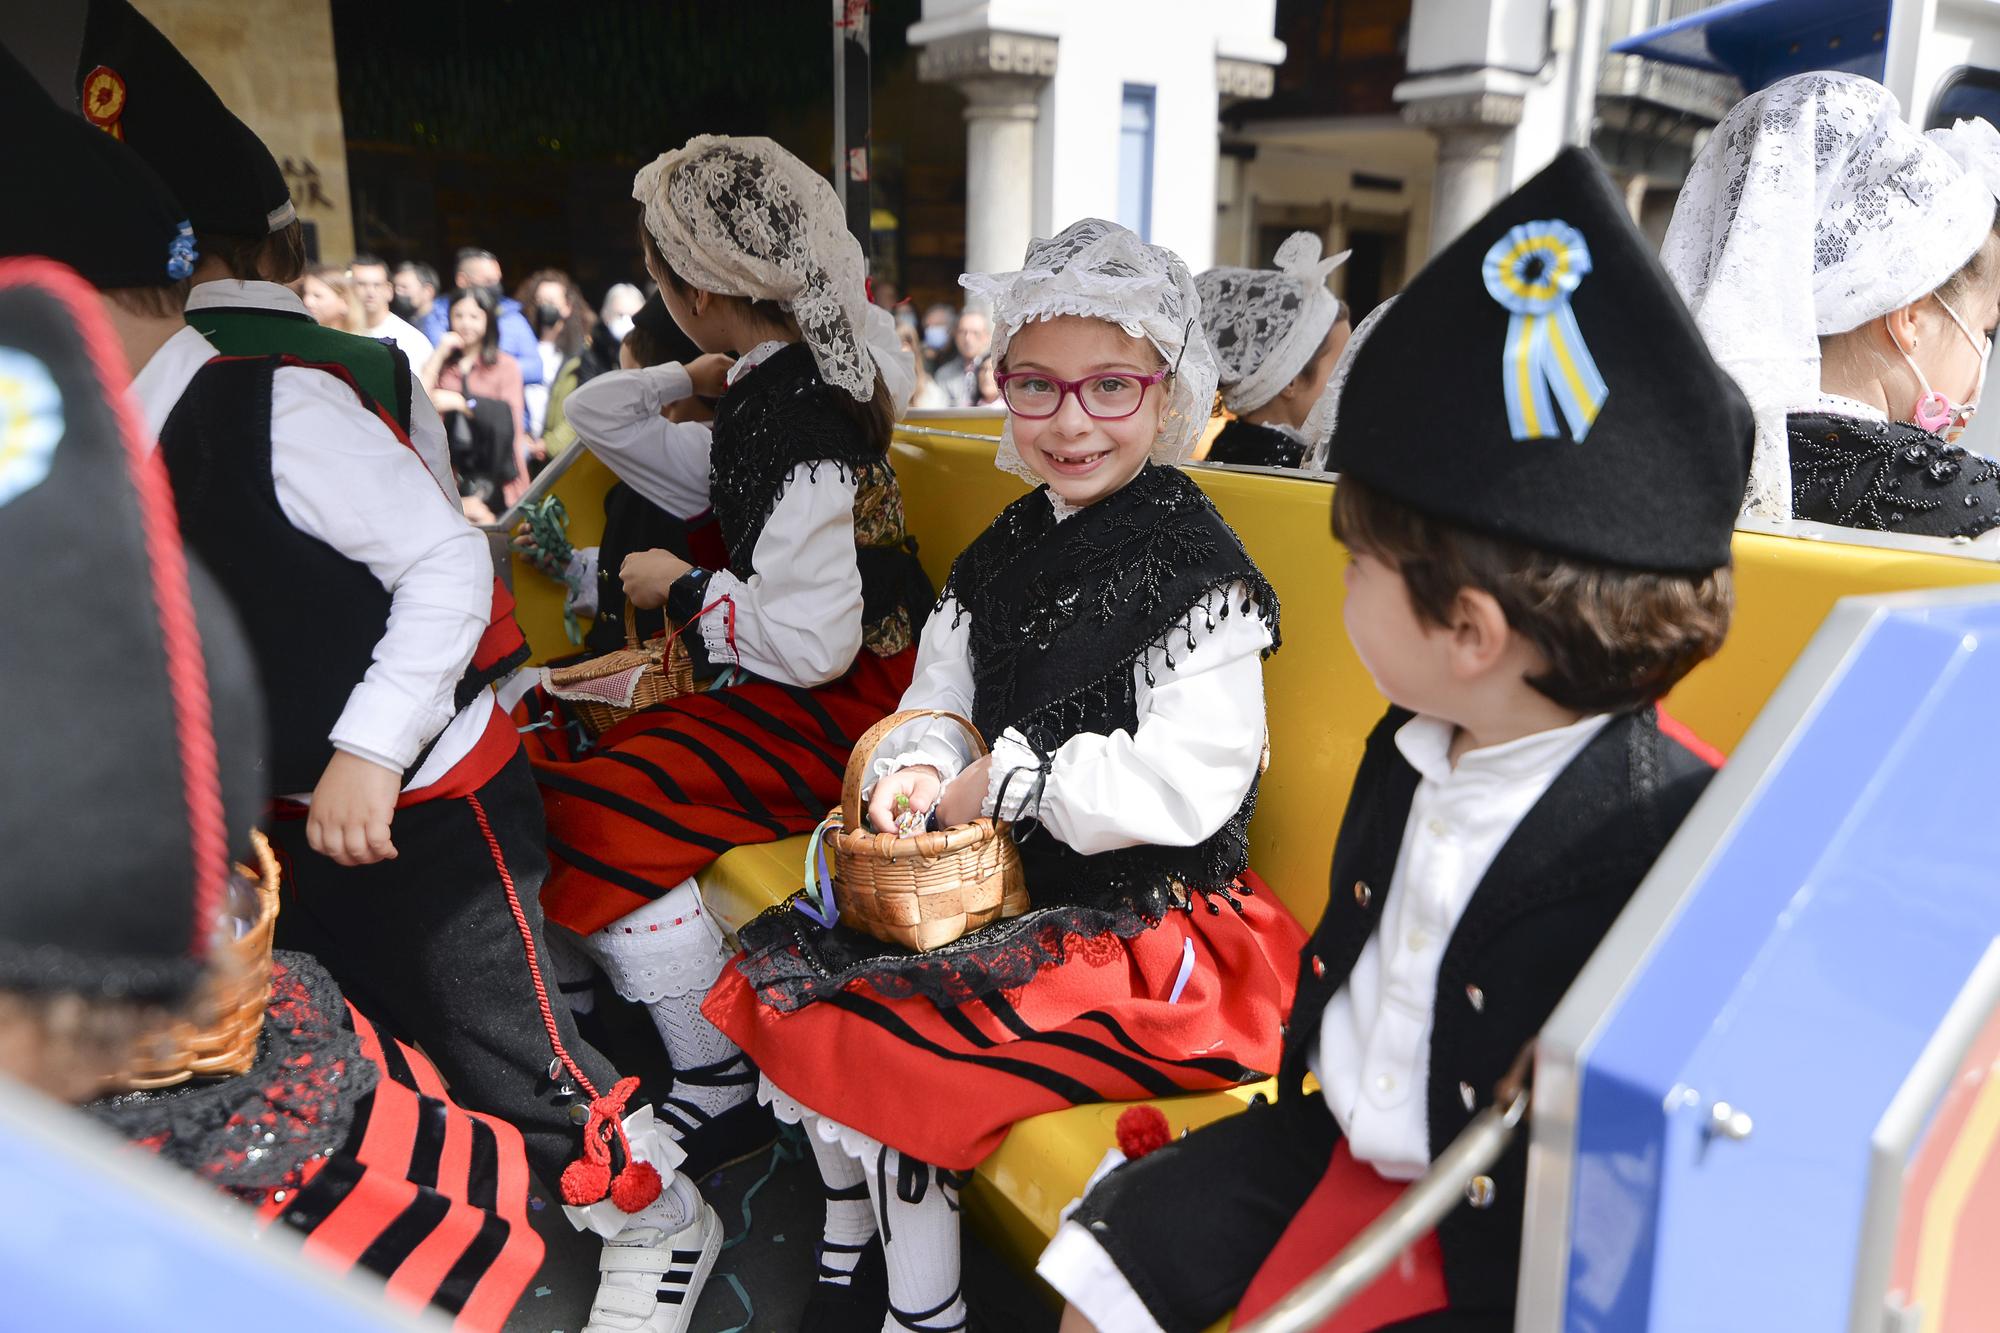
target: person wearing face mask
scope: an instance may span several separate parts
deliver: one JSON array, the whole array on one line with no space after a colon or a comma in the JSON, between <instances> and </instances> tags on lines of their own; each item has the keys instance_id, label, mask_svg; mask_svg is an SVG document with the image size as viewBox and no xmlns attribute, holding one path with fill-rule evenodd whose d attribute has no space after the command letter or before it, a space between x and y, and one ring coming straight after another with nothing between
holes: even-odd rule
<instances>
[{"instance_id":1,"label":"person wearing face mask","mask_svg":"<svg viewBox=\"0 0 2000 1333\"><path fill-rule=\"evenodd\" d=\"M1221 1087L1276 1067L1303 932L1249 870L1247 833L1267 737L1261 659L1278 646L1278 597L1207 498L1182 470L1207 419L1217 375L1186 264L1115 223L1088 218L1030 246L1020 272L966 275L960 282L991 311L1007 415L996 464L1034 483L959 556L919 645L915 679L898 708L947 710L973 720L992 748L978 759L955 723L926 720L893 731L875 755L867 822L886 834L934 812L940 828L987 816L1039 825L1019 845L1031 907L930 953L913 953L839 925L819 927L787 903L742 929L744 949L703 1010L758 1063L762 1098L808 1133L829 1199L815 1294L801 1329L964 1329L957 1190L1018 1119L1075 1105Z\"/></svg>"},{"instance_id":2,"label":"person wearing face mask","mask_svg":"<svg viewBox=\"0 0 2000 1333\"><path fill-rule=\"evenodd\" d=\"M616 340L622 340L632 329L635 317L646 303L646 298L636 285L621 282L614 284L608 289L599 311L600 322Z\"/></svg>"},{"instance_id":3,"label":"person wearing face mask","mask_svg":"<svg viewBox=\"0 0 2000 1333\"><path fill-rule=\"evenodd\" d=\"M532 274L517 291L517 303L527 311L537 336L537 350L542 373L540 382L526 386L525 397L529 432L535 439L545 439L545 425L552 395L560 379L585 350L594 319L569 274L557 269L541 269ZM565 390L578 382L572 378Z\"/></svg>"},{"instance_id":4,"label":"person wearing face mask","mask_svg":"<svg viewBox=\"0 0 2000 1333\"><path fill-rule=\"evenodd\" d=\"M389 311L415 328L427 320L439 290L438 275L430 266L421 262L406 261L395 268L392 282L393 292Z\"/></svg>"},{"instance_id":5,"label":"person wearing face mask","mask_svg":"<svg viewBox=\"0 0 2000 1333\"><path fill-rule=\"evenodd\" d=\"M1756 412L1757 442L1745 513L1771 519L1800 518L1857 528L1969 539L2000 525L2000 466L1955 444L1981 398L1994 325L2000 318L2000 239L1994 231L2000 138L1985 122L1966 122L1926 137L1900 119L1897 101L1883 86L1855 75L1821 72L1795 76L1752 95L1731 111L1696 160L1669 227L1661 259L1719 362L1737 379Z\"/></svg>"},{"instance_id":6,"label":"person wearing face mask","mask_svg":"<svg viewBox=\"0 0 2000 1333\"><path fill-rule=\"evenodd\" d=\"M1345 305L1326 288L1326 276L1346 259L1348 251L1322 260L1318 236L1297 231L1278 248L1275 271L1218 266L1199 276L1204 326L1220 363L1222 400L1234 417L1215 438L1205 459L1214 463L1293 468L1302 466L1314 435L1310 420L1351 332Z\"/></svg>"},{"instance_id":7,"label":"person wearing face mask","mask_svg":"<svg viewBox=\"0 0 2000 1333\"><path fill-rule=\"evenodd\" d=\"M945 360L951 348L953 332L958 320L958 312L951 304L939 302L930 306L923 315L920 335L925 371L933 376Z\"/></svg>"}]
</instances>

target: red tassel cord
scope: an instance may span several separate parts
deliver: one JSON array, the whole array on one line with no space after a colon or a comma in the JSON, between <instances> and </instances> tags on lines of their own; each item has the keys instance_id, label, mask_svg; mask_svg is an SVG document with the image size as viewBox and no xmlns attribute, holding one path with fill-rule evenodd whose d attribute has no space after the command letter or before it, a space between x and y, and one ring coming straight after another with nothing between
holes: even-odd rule
<instances>
[{"instance_id":1,"label":"red tassel cord","mask_svg":"<svg viewBox=\"0 0 2000 1333\"><path fill-rule=\"evenodd\" d=\"M623 1125L627 1102L640 1086L638 1078L623 1078L607 1093L591 1100L589 1119L584 1128L583 1156L564 1169L560 1184L565 1202L579 1208L602 1201L608 1193L615 1206L627 1213L636 1213L658 1199L662 1189L661 1177L653 1165L634 1159ZM613 1178L612 1167L620 1157L626 1165Z\"/></svg>"}]
</instances>

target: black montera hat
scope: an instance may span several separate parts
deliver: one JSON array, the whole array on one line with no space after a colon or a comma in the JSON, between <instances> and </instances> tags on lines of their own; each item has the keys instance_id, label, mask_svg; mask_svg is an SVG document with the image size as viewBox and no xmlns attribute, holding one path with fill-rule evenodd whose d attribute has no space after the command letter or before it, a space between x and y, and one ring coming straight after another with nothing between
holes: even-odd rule
<instances>
[{"instance_id":1,"label":"black montera hat","mask_svg":"<svg viewBox=\"0 0 2000 1333\"><path fill-rule=\"evenodd\" d=\"M217 587L183 557L167 478L126 395L123 359L94 290L60 264L41 258L0 259L0 457L0 643L0 687L13 702L0 791L0 989L74 991L110 998L178 1000L197 982L224 899L233 852L243 851L259 810L262 710L252 660Z\"/></svg>"},{"instance_id":2,"label":"black montera hat","mask_svg":"<svg viewBox=\"0 0 2000 1333\"><path fill-rule=\"evenodd\" d=\"M9 127L0 155L0 174L20 186L0 212L0 255L39 255L61 260L101 289L169 286L192 275L196 256L194 236L185 213L156 174L131 150L99 133L47 96L38 81L5 50L0 48L0 121Z\"/></svg>"},{"instance_id":3,"label":"black montera hat","mask_svg":"<svg viewBox=\"0 0 2000 1333\"><path fill-rule=\"evenodd\" d=\"M1601 167L1585 149L1570 149L1469 229L1419 273L1358 351L1341 398L1328 466L1428 516L1553 553L1612 566L1667 572L1702 572L1725 565L1749 470L1753 435L1751 412L1735 382L1714 363L1689 313Z\"/></svg>"},{"instance_id":4,"label":"black montera hat","mask_svg":"<svg viewBox=\"0 0 2000 1333\"><path fill-rule=\"evenodd\" d=\"M282 230L297 216L281 168L261 140L231 111L174 45L125 0L90 0L76 75L79 109L86 120L132 146L160 175L185 206L199 237L212 233L258 238Z\"/></svg>"}]
</instances>

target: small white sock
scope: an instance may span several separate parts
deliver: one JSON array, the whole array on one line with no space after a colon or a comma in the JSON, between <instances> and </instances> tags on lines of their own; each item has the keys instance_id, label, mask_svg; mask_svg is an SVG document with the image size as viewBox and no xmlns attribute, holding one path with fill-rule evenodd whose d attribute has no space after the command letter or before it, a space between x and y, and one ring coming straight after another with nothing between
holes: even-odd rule
<instances>
[{"instance_id":1,"label":"small white sock","mask_svg":"<svg viewBox=\"0 0 2000 1333\"><path fill-rule=\"evenodd\" d=\"M731 956L719 926L703 905L694 881L690 878L661 897L582 939L583 948L601 965L618 994L647 1006L676 1072L675 1086L659 1113L677 1136L748 1100L754 1094L755 1076L739 1047L702 1015L699 1007Z\"/></svg>"},{"instance_id":2,"label":"small white sock","mask_svg":"<svg viewBox=\"0 0 2000 1333\"><path fill-rule=\"evenodd\" d=\"M961 1243L957 1184L947 1174L885 1147L867 1172L867 1182L883 1239L891 1308L883 1326L884 1333L920 1330L936 1333L965 1329L967 1317L961 1286Z\"/></svg>"},{"instance_id":3,"label":"small white sock","mask_svg":"<svg viewBox=\"0 0 2000 1333\"><path fill-rule=\"evenodd\" d=\"M838 1143L824 1141L819 1132L820 1117L809 1116L803 1126L821 1175L826 1199L819 1281L838 1286L847 1285L862 1253L877 1233L876 1217L867 1189L867 1175L861 1162L848 1154Z\"/></svg>"}]
</instances>

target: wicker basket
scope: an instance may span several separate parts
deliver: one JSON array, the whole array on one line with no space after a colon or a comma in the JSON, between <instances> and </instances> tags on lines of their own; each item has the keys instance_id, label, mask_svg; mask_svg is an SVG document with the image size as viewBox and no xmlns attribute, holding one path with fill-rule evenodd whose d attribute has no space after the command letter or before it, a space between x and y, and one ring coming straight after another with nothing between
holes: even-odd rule
<instances>
[{"instance_id":1,"label":"wicker basket","mask_svg":"<svg viewBox=\"0 0 2000 1333\"><path fill-rule=\"evenodd\" d=\"M271 987L273 933L279 905L279 868L265 837L252 833L257 867L236 866L235 873L254 883L259 913L248 932L220 947L195 1004L194 1018L174 1024L167 1032L150 1034L137 1044L125 1068L109 1082L118 1091L159 1089L197 1078L246 1074L254 1063Z\"/></svg>"},{"instance_id":2,"label":"wicker basket","mask_svg":"<svg viewBox=\"0 0 2000 1333\"><path fill-rule=\"evenodd\" d=\"M624 610L626 647L568 667L551 669L548 674L549 686L558 691L615 675L640 667L642 671L629 706L572 697L564 700L592 734L601 735L625 718L646 708L694 691L693 666L678 629L662 638L640 643L632 601L627 600Z\"/></svg>"},{"instance_id":3,"label":"wicker basket","mask_svg":"<svg viewBox=\"0 0 2000 1333\"><path fill-rule=\"evenodd\" d=\"M931 717L950 719L970 736L979 756L988 751L974 724L956 714L935 709L898 712L875 724L854 747L845 775L838 827L828 832L825 843L832 848L834 891L842 922L873 937L920 951L939 948L986 924L1025 913L1029 904L1019 854L1006 825L985 817L955 827L905 836L868 830L860 806L860 789L876 748L889 733L910 721Z\"/></svg>"}]
</instances>

